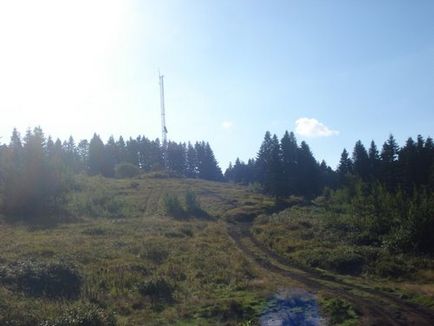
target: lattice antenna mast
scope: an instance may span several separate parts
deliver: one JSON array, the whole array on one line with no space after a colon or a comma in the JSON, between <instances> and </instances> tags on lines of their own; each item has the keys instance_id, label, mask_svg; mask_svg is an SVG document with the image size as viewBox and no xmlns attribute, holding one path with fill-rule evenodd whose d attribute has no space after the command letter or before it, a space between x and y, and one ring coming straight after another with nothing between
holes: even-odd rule
<instances>
[{"instance_id":1,"label":"lattice antenna mast","mask_svg":"<svg viewBox=\"0 0 434 326\"><path fill-rule=\"evenodd\" d=\"M162 136L162 142L163 148L167 148L167 133L168 133L166 125L165 112L164 90L164 76L160 74L159 73L160 93L160 98L161 112L161 116Z\"/></svg>"}]
</instances>

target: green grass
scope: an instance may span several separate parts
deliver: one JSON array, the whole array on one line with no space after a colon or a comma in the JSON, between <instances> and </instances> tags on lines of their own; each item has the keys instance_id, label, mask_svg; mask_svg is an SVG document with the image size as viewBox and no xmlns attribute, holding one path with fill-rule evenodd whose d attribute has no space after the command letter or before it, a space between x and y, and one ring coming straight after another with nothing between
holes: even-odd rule
<instances>
[{"instance_id":1,"label":"green grass","mask_svg":"<svg viewBox=\"0 0 434 326\"><path fill-rule=\"evenodd\" d=\"M431 257L416 256L408 254L398 254L380 246L374 242L367 241L367 234L361 234L358 230L344 213L332 212L320 206L295 206L279 213L270 215L263 215L255 220L252 230L255 238L296 266L313 269L320 273L326 272L331 273L350 284L357 284L372 288L388 286L398 289L397 295L407 300L431 307L434 299L434 288L430 285L434 284L434 261Z\"/></svg>"},{"instance_id":2,"label":"green grass","mask_svg":"<svg viewBox=\"0 0 434 326\"><path fill-rule=\"evenodd\" d=\"M227 236L225 224L217 218L225 215L229 218L228 212L244 202L249 202L251 206L261 207L266 200L237 186L202 181L145 177L131 180L115 180L96 177L82 177L76 186L76 192L71 195L68 210L75 215L74 219L60 217L50 227L20 223L12 224L4 222L0 225L0 267L8 268L19 262L37 262L42 265L60 261L75 268L83 280L78 298L60 299L44 296L33 296L0 281L0 323L11 322L33 325L44 322L48 325L59 323L63 320L90 318L109 324L114 317L119 325L144 324L148 325L183 324L213 325L218 323L235 324L252 319L259 311L268 293L272 292L275 286L271 281L264 281L264 275L246 260ZM163 197L169 194L183 198L188 191L195 192L196 204L215 219L207 219L191 217L181 220L166 216L163 205ZM156 292L165 292L167 296L151 295Z\"/></svg>"},{"instance_id":3,"label":"green grass","mask_svg":"<svg viewBox=\"0 0 434 326\"><path fill-rule=\"evenodd\" d=\"M246 187L198 180L171 178L154 173L133 179L111 179L82 176L77 178L74 191L69 196L65 214L28 223L0 219L0 324L23 325L64 325L73 319L100 325L109 325L115 321L120 325L253 325L265 305L267 298L278 289L300 285L289 279L266 271L244 256L227 234L227 226L234 222L253 222L253 235L271 249L295 264L331 273L340 279L373 288L385 287L409 300L432 307L434 295L433 259L403 255L393 255L372 243L349 224L344 213L331 213L319 206L296 206L273 215L275 204L272 199L250 191ZM79 274L80 294L61 298L21 286L17 278L10 277L10 271L16 271L17 265L30 267L37 278L57 279L50 266L58 264ZM353 308L346 303L325 298L323 302L324 312L341 324L351 325L357 321ZM169 197L177 198L183 212L182 218L170 216L164 199ZM294 203L305 204L299 199L293 198Z\"/></svg>"},{"instance_id":4,"label":"green grass","mask_svg":"<svg viewBox=\"0 0 434 326\"><path fill-rule=\"evenodd\" d=\"M351 304L345 300L339 298L323 297L320 302L322 309L328 316L329 325L352 326L358 324L359 315Z\"/></svg>"}]
</instances>

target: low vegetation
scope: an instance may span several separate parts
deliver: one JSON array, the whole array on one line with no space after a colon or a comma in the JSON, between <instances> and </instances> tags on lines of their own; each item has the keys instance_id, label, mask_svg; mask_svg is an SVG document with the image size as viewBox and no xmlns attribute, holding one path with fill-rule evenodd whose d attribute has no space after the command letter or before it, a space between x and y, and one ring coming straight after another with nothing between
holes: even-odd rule
<instances>
[{"instance_id":1,"label":"low vegetation","mask_svg":"<svg viewBox=\"0 0 434 326\"><path fill-rule=\"evenodd\" d=\"M223 180L209 143L191 145L168 143L168 165L162 170L162 148L158 141L152 142L143 137L126 142L110 140L105 146L96 134L89 144L46 140L39 127L27 133L23 143L15 130L10 145L0 147L0 292L0 325L79 325L250 324L258 319L267 299L279 287L294 286L294 281L283 276L293 275L300 283L307 279L289 269L303 269L317 289L326 277L339 281L335 285L351 284L390 293L409 301L429 307L434 306L433 235L434 200L430 172L432 161L432 140L419 137L417 145L410 141L399 152L392 136L384 145L381 158L372 143L369 156L360 141L356 144L352 160L344 150L338 172L316 162L306 142L298 147L294 135L287 132L281 142L268 132L257 159L246 164L239 162L225 173L231 181L251 184L247 187L228 183L204 181L199 179ZM359 322L359 311L346 299L319 294L323 310L331 324L352 325ZM425 164L418 171L413 163L421 161ZM272 263L285 265L286 271Z\"/></svg>"},{"instance_id":2,"label":"low vegetation","mask_svg":"<svg viewBox=\"0 0 434 326\"><path fill-rule=\"evenodd\" d=\"M213 325L217 323L233 324L255 318L265 301L276 285L241 254L227 235L224 222L204 217L197 212L205 211L211 216L220 216L240 203L249 202L253 205L261 205L261 196L247 192L240 187L196 180L161 179L150 176L120 180L85 176L76 179L74 190L68 194L68 212L75 217L47 227L25 222L11 224L3 219L0 225L0 309L1 323L24 325L120 325L143 324L151 325L172 324L186 324ZM183 212L188 218L179 219L166 213L164 204L167 193L179 199Z\"/></svg>"}]
</instances>

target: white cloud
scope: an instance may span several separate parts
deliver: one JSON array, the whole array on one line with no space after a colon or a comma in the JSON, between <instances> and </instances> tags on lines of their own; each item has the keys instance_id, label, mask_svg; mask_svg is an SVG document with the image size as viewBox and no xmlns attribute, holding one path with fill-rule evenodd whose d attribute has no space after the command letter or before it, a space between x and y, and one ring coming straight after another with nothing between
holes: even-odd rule
<instances>
[{"instance_id":1,"label":"white cloud","mask_svg":"<svg viewBox=\"0 0 434 326\"><path fill-rule=\"evenodd\" d=\"M233 122L231 121L224 121L221 126L225 129L229 129L233 127Z\"/></svg>"},{"instance_id":2,"label":"white cloud","mask_svg":"<svg viewBox=\"0 0 434 326\"><path fill-rule=\"evenodd\" d=\"M296 120L295 125L296 123L295 132L300 135L307 137L326 137L340 134L339 131L331 129L325 125L314 118L309 118L303 117Z\"/></svg>"}]
</instances>

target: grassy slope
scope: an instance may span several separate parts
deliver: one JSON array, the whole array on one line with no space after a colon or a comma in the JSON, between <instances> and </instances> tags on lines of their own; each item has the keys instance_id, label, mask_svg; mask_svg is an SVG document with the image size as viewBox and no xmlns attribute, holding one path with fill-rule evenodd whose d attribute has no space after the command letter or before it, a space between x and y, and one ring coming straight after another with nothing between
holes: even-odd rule
<instances>
[{"instance_id":1,"label":"grassy slope","mask_svg":"<svg viewBox=\"0 0 434 326\"><path fill-rule=\"evenodd\" d=\"M89 302L109 312L114 312L120 325L144 324L149 325L180 324L236 324L254 319L263 307L267 297L278 289L302 285L281 274L268 272L253 260L245 256L227 234L227 220L243 221L270 209L273 203L269 198L249 192L245 187L197 180L158 178L154 175L139 179L121 180L82 177L69 201L70 208L79 218L68 223L60 223L49 228L19 224L0 223L0 267L19 262L36 261L42 262L61 261L74 265L85 280L79 300L58 300L31 297L15 290L6 284L0 285L0 323L13 318L33 324L64 314L65 310L82 302ZM254 222L252 230L256 239L289 261L304 265L316 258L324 259L324 248L331 257L341 254L346 257L357 248L335 230L330 230L324 222L324 213L315 209L297 207L276 215L264 216ZM367 267L363 264L361 277L336 276L349 283L401 292L415 300L431 305L432 300L433 269L423 268L409 281L385 280L375 276L363 277ZM162 203L165 194L177 195L181 200L188 189L196 193L203 209L209 213L210 219L194 218L179 221L165 215ZM172 302L151 302L150 298L142 296L138 289L142 283L163 278L174 289Z\"/></svg>"},{"instance_id":2,"label":"grassy slope","mask_svg":"<svg viewBox=\"0 0 434 326\"><path fill-rule=\"evenodd\" d=\"M25 225L13 225L2 223L0 227L0 265L7 266L17 261L23 262L30 261L48 262L60 260L75 266L85 279L79 302L90 302L116 313L120 325L181 323L214 324L220 322L234 323L252 318L261 308L266 297L279 285L286 284L287 280L271 279L245 259L227 236L225 225L220 219L206 220L195 219L179 220L164 216L161 207L162 198L166 193L179 194L180 198L188 189L196 192L203 208L213 217L227 216L227 212L247 203L249 210L269 204L266 198L246 192L244 188L224 184L201 181L145 177L132 180L111 180L100 178L83 178L79 184L78 190L71 200L71 209L84 216L71 223L61 223L48 229ZM4 320L31 321L30 324L53 318L61 314L67 307L74 306L78 302L29 297L5 285L0 287L0 317ZM174 288L173 303L160 302L151 303L148 297L143 297L137 289L141 283L157 279L164 279ZM92 219L83 215L92 206Z\"/></svg>"},{"instance_id":3,"label":"grassy slope","mask_svg":"<svg viewBox=\"0 0 434 326\"><path fill-rule=\"evenodd\" d=\"M386 249L366 243L365 235L361 235L358 231L348 229L346 225L345 216L331 215L323 208L319 206L312 206L308 207L294 207L273 215L256 219L253 228L255 238L270 249L294 264L304 268L311 268L336 273L336 276L350 284L361 284L373 288L381 289L387 292L394 292L408 300L434 308L434 259L427 257L418 257L402 254L392 254Z\"/></svg>"}]
</instances>

